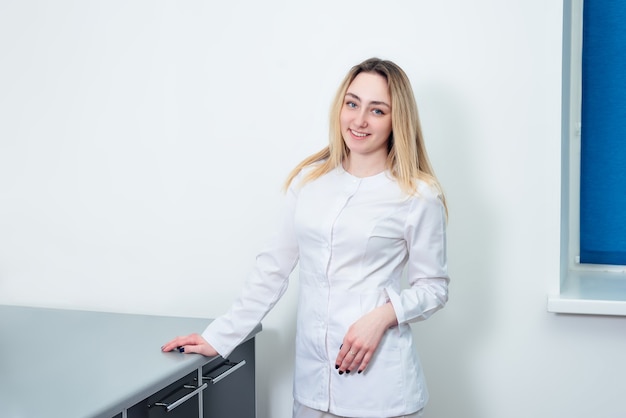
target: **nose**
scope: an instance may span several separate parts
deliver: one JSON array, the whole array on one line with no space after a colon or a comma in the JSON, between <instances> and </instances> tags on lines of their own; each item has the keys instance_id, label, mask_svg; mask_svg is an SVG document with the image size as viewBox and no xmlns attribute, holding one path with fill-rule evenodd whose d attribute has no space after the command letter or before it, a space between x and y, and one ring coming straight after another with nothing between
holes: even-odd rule
<instances>
[{"instance_id":1,"label":"nose","mask_svg":"<svg viewBox=\"0 0 626 418\"><path fill-rule=\"evenodd\" d=\"M365 110L360 110L356 116L354 121L357 126L362 128L367 127L368 123L367 118L367 111Z\"/></svg>"}]
</instances>

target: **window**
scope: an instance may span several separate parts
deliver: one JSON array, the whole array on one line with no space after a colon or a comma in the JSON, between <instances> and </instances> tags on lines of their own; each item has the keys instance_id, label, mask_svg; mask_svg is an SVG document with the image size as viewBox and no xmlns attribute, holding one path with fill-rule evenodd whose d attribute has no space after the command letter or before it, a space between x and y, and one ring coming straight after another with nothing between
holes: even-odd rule
<instances>
[{"instance_id":1,"label":"window","mask_svg":"<svg viewBox=\"0 0 626 418\"><path fill-rule=\"evenodd\" d=\"M589 30L592 26L623 31L620 24L626 17L626 7L619 2L596 2L583 11L583 0L565 0L564 5L563 34L563 101L562 124L561 274L558 293L548 299L548 310L552 312L588 314L626 315L626 267L624 261L626 254L626 89L626 58L609 51L616 45L606 41L607 34ZM607 132L605 128L611 120L618 124ZM610 149L610 154L603 154L596 149ZM612 64L617 71L604 72ZM583 62L583 35L585 39L585 49ZM607 10L617 6L621 11ZM617 140L609 138L615 132ZM606 216L612 210L615 216ZM618 116L612 119L610 112ZM600 62L599 68L593 61ZM615 19L616 25L609 24ZM617 50L624 51L623 45ZM618 99L622 104L615 104Z\"/></svg>"},{"instance_id":2,"label":"window","mask_svg":"<svg viewBox=\"0 0 626 418\"><path fill-rule=\"evenodd\" d=\"M582 75L581 128L580 211L580 263L626 265L626 70L626 31L623 23L626 18L626 3L619 1L606 2L590 1L585 5L583 13Z\"/></svg>"}]
</instances>

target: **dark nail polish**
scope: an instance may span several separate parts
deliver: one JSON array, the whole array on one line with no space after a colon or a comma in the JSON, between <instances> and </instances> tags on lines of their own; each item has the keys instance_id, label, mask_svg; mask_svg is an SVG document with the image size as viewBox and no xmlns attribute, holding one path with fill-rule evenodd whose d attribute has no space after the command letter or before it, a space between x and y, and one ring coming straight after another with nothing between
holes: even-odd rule
<instances>
[{"instance_id":1,"label":"dark nail polish","mask_svg":"<svg viewBox=\"0 0 626 418\"><path fill-rule=\"evenodd\" d=\"M338 373L340 374L338 375L342 375L344 372L340 370Z\"/></svg>"},{"instance_id":2,"label":"dark nail polish","mask_svg":"<svg viewBox=\"0 0 626 418\"><path fill-rule=\"evenodd\" d=\"M361 374L362 372L362 370L360 370L356 373Z\"/></svg>"},{"instance_id":3,"label":"dark nail polish","mask_svg":"<svg viewBox=\"0 0 626 418\"><path fill-rule=\"evenodd\" d=\"M180 353L183 353L185 349L183 348L185 347L179 347L178 350Z\"/></svg>"},{"instance_id":4,"label":"dark nail polish","mask_svg":"<svg viewBox=\"0 0 626 418\"><path fill-rule=\"evenodd\" d=\"M343 345L342 343L340 346L340 350L343 346Z\"/></svg>"},{"instance_id":5,"label":"dark nail polish","mask_svg":"<svg viewBox=\"0 0 626 418\"><path fill-rule=\"evenodd\" d=\"M335 365L335 368L338 369L339 369L340 366L339 365Z\"/></svg>"},{"instance_id":6,"label":"dark nail polish","mask_svg":"<svg viewBox=\"0 0 626 418\"><path fill-rule=\"evenodd\" d=\"M346 370L346 373L349 374L350 372L350 370Z\"/></svg>"}]
</instances>

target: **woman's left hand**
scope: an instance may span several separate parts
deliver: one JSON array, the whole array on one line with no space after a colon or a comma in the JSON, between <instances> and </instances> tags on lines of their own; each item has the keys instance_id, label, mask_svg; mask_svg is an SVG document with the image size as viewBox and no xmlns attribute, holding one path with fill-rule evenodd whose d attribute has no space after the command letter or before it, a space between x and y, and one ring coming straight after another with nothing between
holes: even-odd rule
<instances>
[{"instance_id":1,"label":"woman's left hand","mask_svg":"<svg viewBox=\"0 0 626 418\"><path fill-rule=\"evenodd\" d=\"M360 373L365 370L377 348L385 332L391 327L397 325L397 319L393 307L391 303L387 303L368 313L351 325L343 340L343 343L336 359L336 366L340 374L355 372Z\"/></svg>"}]
</instances>

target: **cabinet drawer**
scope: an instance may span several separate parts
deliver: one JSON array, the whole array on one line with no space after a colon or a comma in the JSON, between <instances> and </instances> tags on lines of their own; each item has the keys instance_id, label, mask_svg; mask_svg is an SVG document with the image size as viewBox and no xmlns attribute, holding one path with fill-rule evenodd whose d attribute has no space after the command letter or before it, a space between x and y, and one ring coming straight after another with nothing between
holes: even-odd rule
<instances>
[{"instance_id":1,"label":"cabinet drawer","mask_svg":"<svg viewBox=\"0 0 626 418\"><path fill-rule=\"evenodd\" d=\"M252 418L256 416L255 389L255 339L253 338L241 345L225 360L221 358L204 366L202 370L203 382L208 383L208 387L203 393L203 418Z\"/></svg>"},{"instance_id":2,"label":"cabinet drawer","mask_svg":"<svg viewBox=\"0 0 626 418\"><path fill-rule=\"evenodd\" d=\"M180 418L199 417L200 411L200 393L203 391L202 384L198 385L198 371L194 371L174 383L159 391L135 405L128 410L128 418Z\"/></svg>"}]
</instances>

